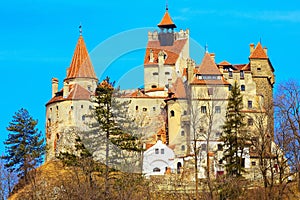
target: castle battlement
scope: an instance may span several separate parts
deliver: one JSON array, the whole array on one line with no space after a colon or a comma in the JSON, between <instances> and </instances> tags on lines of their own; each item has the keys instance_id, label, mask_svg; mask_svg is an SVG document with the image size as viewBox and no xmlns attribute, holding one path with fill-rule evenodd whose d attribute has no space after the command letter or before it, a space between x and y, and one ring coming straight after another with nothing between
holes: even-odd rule
<instances>
[{"instance_id":1,"label":"castle battlement","mask_svg":"<svg viewBox=\"0 0 300 200\"><path fill-rule=\"evenodd\" d=\"M173 33L174 35L174 41L184 39L188 39L189 37L189 29L183 30L181 28L179 32L175 32ZM152 32L150 30L148 33L148 41L158 41L159 39L159 35L160 33L156 30ZM164 33L163 31L162 33Z\"/></svg>"}]
</instances>

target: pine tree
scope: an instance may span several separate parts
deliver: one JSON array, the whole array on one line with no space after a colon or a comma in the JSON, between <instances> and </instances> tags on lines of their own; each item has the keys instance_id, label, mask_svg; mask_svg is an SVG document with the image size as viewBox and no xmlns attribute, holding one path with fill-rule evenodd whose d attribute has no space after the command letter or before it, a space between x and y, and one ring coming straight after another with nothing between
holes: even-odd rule
<instances>
[{"instance_id":1,"label":"pine tree","mask_svg":"<svg viewBox=\"0 0 300 200\"><path fill-rule=\"evenodd\" d=\"M25 181L28 181L28 175L29 171L35 168L38 164L42 163L43 159L42 157L45 153L45 149L44 140L40 131L36 127L38 121L32 118L27 110L22 108L17 112L15 114L7 129L9 132L8 139L4 142L6 150L6 155L2 156L2 159L5 159L6 161L5 167L9 169L12 172L16 172L19 177L24 177Z\"/></svg>"},{"instance_id":2,"label":"pine tree","mask_svg":"<svg viewBox=\"0 0 300 200\"><path fill-rule=\"evenodd\" d=\"M236 81L232 87L232 89L229 98L227 109L225 122L223 126L223 132L222 139L224 143L224 156L223 158L226 162L225 166L228 174L234 176L240 176L243 171L244 171L242 163L243 161L242 157L245 145L246 140L246 136L244 128L246 126L244 122L244 115L241 111L243 107L243 98L240 92L239 86Z\"/></svg>"},{"instance_id":3,"label":"pine tree","mask_svg":"<svg viewBox=\"0 0 300 200\"><path fill-rule=\"evenodd\" d=\"M110 80L108 77L98 85L96 89L96 93L95 97L93 101L95 104L94 112L94 116L100 129L99 133L103 135L104 133L105 141L105 163L106 167L105 172L105 188L106 194L108 191L108 182L109 164L109 160L112 156L110 152L110 143L121 150L134 151L141 151L138 138L135 134L133 134L134 127L132 127L132 119L128 115L128 106L129 102L126 101L122 102L118 101L116 97L119 97L119 89L114 87L114 82L110 82Z\"/></svg>"}]
</instances>

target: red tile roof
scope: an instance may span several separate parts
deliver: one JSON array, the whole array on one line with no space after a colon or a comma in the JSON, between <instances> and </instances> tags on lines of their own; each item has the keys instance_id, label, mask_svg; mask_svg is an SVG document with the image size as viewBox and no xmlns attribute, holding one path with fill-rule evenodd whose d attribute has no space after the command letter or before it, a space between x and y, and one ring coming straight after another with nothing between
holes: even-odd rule
<instances>
[{"instance_id":1,"label":"red tile roof","mask_svg":"<svg viewBox=\"0 0 300 200\"><path fill-rule=\"evenodd\" d=\"M209 53L205 53L205 55L202 61L202 63L201 63L197 72L197 74L206 75L222 75L222 74L214 62Z\"/></svg>"},{"instance_id":2,"label":"red tile roof","mask_svg":"<svg viewBox=\"0 0 300 200\"><path fill-rule=\"evenodd\" d=\"M183 49L187 41L187 39L183 39L181 40L175 40L172 46L161 46L159 41L148 41L144 61L144 65L149 65L158 64L158 55L161 50L163 50L167 55L165 62L165 64L170 65L174 65L178 59L179 55ZM152 49L154 60L153 62L150 62L150 49Z\"/></svg>"},{"instance_id":3,"label":"red tile roof","mask_svg":"<svg viewBox=\"0 0 300 200\"><path fill-rule=\"evenodd\" d=\"M73 56L70 66L68 69L68 71L66 79L77 78L90 78L97 79L96 75L93 68L92 63L88 54L88 52L83 38L81 34L80 36L77 43Z\"/></svg>"},{"instance_id":4,"label":"red tile roof","mask_svg":"<svg viewBox=\"0 0 300 200\"><path fill-rule=\"evenodd\" d=\"M69 86L69 94L65 99L63 96L63 90L59 91L56 96L53 97L46 105L56 102L58 102L68 100L90 100L90 98L92 94L93 93L89 91L81 86L77 84L74 84Z\"/></svg>"},{"instance_id":5,"label":"red tile roof","mask_svg":"<svg viewBox=\"0 0 300 200\"><path fill-rule=\"evenodd\" d=\"M173 92L175 97L178 98L186 98L186 93L185 89L184 84L181 78L177 78L175 82L172 85L174 86L171 88L171 92Z\"/></svg>"},{"instance_id":6,"label":"red tile roof","mask_svg":"<svg viewBox=\"0 0 300 200\"><path fill-rule=\"evenodd\" d=\"M225 60L221 62L217 65L225 66L229 66L232 65L232 64Z\"/></svg>"},{"instance_id":7,"label":"red tile roof","mask_svg":"<svg viewBox=\"0 0 300 200\"><path fill-rule=\"evenodd\" d=\"M163 28L176 28L176 26L174 22L172 20L168 12L168 9L166 9L166 11L161 21L158 25L158 27Z\"/></svg>"},{"instance_id":8,"label":"red tile roof","mask_svg":"<svg viewBox=\"0 0 300 200\"><path fill-rule=\"evenodd\" d=\"M268 57L266 53L260 43L259 41L255 49L251 54L249 57L250 58L255 58L264 59L268 59Z\"/></svg>"}]
</instances>

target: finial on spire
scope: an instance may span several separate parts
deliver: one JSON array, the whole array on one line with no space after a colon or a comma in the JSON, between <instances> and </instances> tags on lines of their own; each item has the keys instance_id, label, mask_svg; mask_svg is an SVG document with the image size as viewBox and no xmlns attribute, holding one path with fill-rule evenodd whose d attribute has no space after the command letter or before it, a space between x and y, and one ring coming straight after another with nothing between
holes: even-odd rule
<instances>
[{"instance_id":1,"label":"finial on spire","mask_svg":"<svg viewBox=\"0 0 300 200\"><path fill-rule=\"evenodd\" d=\"M205 52L208 53L208 44L206 42L205 48Z\"/></svg>"},{"instance_id":2,"label":"finial on spire","mask_svg":"<svg viewBox=\"0 0 300 200\"><path fill-rule=\"evenodd\" d=\"M81 36L82 34L82 27L81 22L79 26L79 32Z\"/></svg>"},{"instance_id":3,"label":"finial on spire","mask_svg":"<svg viewBox=\"0 0 300 200\"><path fill-rule=\"evenodd\" d=\"M168 0L166 0L166 11L168 11Z\"/></svg>"}]
</instances>

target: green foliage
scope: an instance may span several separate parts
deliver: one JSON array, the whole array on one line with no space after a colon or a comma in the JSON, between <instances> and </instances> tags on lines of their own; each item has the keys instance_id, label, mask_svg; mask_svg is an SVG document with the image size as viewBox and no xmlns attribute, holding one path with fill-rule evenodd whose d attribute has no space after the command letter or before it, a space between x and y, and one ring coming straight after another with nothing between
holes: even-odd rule
<instances>
[{"instance_id":1,"label":"green foliage","mask_svg":"<svg viewBox=\"0 0 300 200\"><path fill-rule=\"evenodd\" d=\"M131 103L127 101L121 102L116 99L119 95L119 89L114 87L114 82L110 82L110 80L108 77L98 84L96 91L96 95L93 101L95 104L94 115L97 122L102 132L106 134L106 139L111 142L119 148L123 150L136 151L141 151L140 145L138 143L138 137L132 133L135 128L133 126L132 119L128 115L128 104Z\"/></svg>"},{"instance_id":2,"label":"green foliage","mask_svg":"<svg viewBox=\"0 0 300 200\"><path fill-rule=\"evenodd\" d=\"M223 158L226 162L226 170L229 175L235 175L240 176L243 171L242 162L242 158L243 150L245 146L246 137L244 127L246 126L244 122L244 114L241 112L243 107L243 98L240 92L239 85L235 82L233 86L230 94L228 103L227 108L226 118L225 122L223 126L223 132L222 139L224 143L224 156Z\"/></svg>"},{"instance_id":3,"label":"green foliage","mask_svg":"<svg viewBox=\"0 0 300 200\"><path fill-rule=\"evenodd\" d=\"M44 155L45 151L44 139L43 139L40 131L36 127L38 121L33 119L29 114L27 110L22 108L17 112L15 114L7 129L9 132L8 139L4 142L6 150L6 154L1 158L7 161L5 165L10 171L15 172L21 177L24 176L27 180L27 174L30 170L35 168L38 164L42 163L43 158L41 157Z\"/></svg>"}]
</instances>

